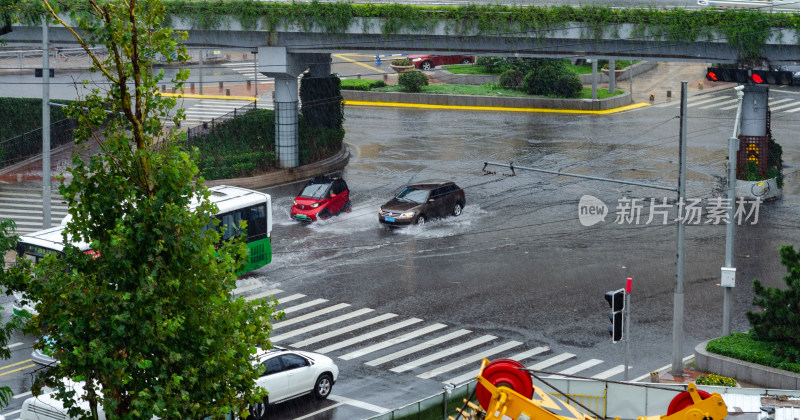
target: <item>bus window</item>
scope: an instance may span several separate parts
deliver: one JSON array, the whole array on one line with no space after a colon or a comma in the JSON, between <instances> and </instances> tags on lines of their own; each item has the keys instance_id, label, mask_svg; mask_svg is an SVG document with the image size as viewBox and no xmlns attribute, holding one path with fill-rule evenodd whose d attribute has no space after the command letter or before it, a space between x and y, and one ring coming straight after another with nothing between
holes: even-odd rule
<instances>
[{"instance_id":1,"label":"bus window","mask_svg":"<svg viewBox=\"0 0 800 420\"><path fill-rule=\"evenodd\" d=\"M248 238L259 239L265 236L267 232L266 207L264 204L250 207L249 209L248 228Z\"/></svg>"}]
</instances>

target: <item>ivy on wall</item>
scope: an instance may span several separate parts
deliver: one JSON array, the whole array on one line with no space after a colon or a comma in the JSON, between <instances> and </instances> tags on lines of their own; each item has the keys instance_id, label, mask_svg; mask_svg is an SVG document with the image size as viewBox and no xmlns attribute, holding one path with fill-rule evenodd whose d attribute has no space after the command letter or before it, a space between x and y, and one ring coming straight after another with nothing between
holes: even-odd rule
<instances>
[{"instance_id":1,"label":"ivy on wall","mask_svg":"<svg viewBox=\"0 0 800 420\"><path fill-rule=\"evenodd\" d=\"M345 33L360 18L376 18L382 34L429 34L431 28L443 26L448 34L464 36L493 35L521 32L532 38L550 36L564 29L567 24L577 24L583 38L596 39L605 36L619 36L619 25L629 24L633 27L632 41L658 40L676 42L716 41L725 42L735 47L743 59L754 59L760 57L759 50L777 29L793 29L800 35L800 14L767 13L751 10L736 10L722 11L711 9L696 10L641 8L617 9L597 5L544 7L470 4L462 6L424 6L401 4L384 4L322 3L314 1L310 3L274 3L251 0L215 1L165 0L168 18L179 18L190 23L195 29L225 29L233 18L246 30L260 29L272 31L298 25L304 31L321 31L332 35ZM369 25L370 19L365 19L363 25Z\"/></svg>"}]
</instances>

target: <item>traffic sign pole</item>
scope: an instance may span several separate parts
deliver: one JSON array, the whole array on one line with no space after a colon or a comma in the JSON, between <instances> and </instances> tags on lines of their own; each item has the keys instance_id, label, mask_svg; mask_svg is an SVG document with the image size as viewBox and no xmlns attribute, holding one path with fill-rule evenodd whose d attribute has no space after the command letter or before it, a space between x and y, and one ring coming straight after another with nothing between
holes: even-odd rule
<instances>
[{"instance_id":1,"label":"traffic sign pole","mask_svg":"<svg viewBox=\"0 0 800 420\"><path fill-rule=\"evenodd\" d=\"M630 305L631 303L630 296L632 288L632 278L627 278L626 282L625 297L626 300L625 305L626 315L626 319L624 327L625 349L625 366L624 379L626 382L629 378L629 365L630 343L630 328L631 322Z\"/></svg>"}]
</instances>

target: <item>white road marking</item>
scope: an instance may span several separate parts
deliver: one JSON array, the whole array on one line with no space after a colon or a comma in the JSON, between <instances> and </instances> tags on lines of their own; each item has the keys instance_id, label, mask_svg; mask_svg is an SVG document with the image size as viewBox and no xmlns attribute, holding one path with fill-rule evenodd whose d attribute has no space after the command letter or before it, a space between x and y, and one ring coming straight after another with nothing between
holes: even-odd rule
<instances>
[{"instance_id":1,"label":"white road marking","mask_svg":"<svg viewBox=\"0 0 800 420\"><path fill-rule=\"evenodd\" d=\"M288 302L306 297L306 295L302 294L292 294L294 295L286 296L287 297L277 299L278 303L281 304L288 303Z\"/></svg>"},{"instance_id":2,"label":"white road marking","mask_svg":"<svg viewBox=\"0 0 800 420\"><path fill-rule=\"evenodd\" d=\"M324 303L329 301L326 299L316 299L311 301L307 302L283 309L284 314L288 314L294 312Z\"/></svg>"},{"instance_id":3,"label":"white road marking","mask_svg":"<svg viewBox=\"0 0 800 420\"><path fill-rule=\"evenodd\" d=\"M557 373L565 375L572 375L579 372L587 369L604 362L602 360L594 359L590 359L579 364L563 370ZM556 374L552 376L557 376Z\"/></svg>"},{"instance_id":4,"label":"white road marking","mask_svg":"<svg viewBox=\"0 0 800 420\"><path fill-rule=\"evenodd\" d=\"M420 319L416 318L412 318L398 323L355 337L324 347L315 351L323 354L349 346L402 328L423 321Z\"/></svg>"},{"instance_id":5,"label":"white road marking","mask_svg":"<svg viewBox=\"0 0 800 420\"><path fill-rule=\"evenodd\" d=\"M270 341L274 343L312 331L356 317L374 311L370 308L363 308L358 310L314 324L282 334L270 337Z\"/></svg>"},{"instance_id":6,"label":"white road marking","mask_svg":"<svg viewBox=\"0 0 800 420\"><path fill-rule=\"evenodd\" d=\"M509 359L515 360L520 362L528 358L533 356L544 352L550 349L543 347L537 347L532 349L519 353L509 357ZM475 378L479 374L480 369L475 369L475 370L465 374L456 377L442 382L457 385L468 381Z\"/></svg>"},{"instance_id":7,"label":"white road marking","mask_svg":"<svg viewBox=\"0 0 800 420\"><path fill-rule=\"evenodd\" d=\"M388 313L355 324L319 335L290 345L292 347L299 348L303 347L340 335L345 334L351 331L359 329L397 316L396 314Z\"/></svg>"},{"instance_id":8,"label":"white road marking","mask_svg":"<svg viewBox=\"0 0 800 420\"><path fill-rule=\"evenodd\" d=\"M622 365L617 366L602 372L596 375L592 376L592 378L599 379L606 379L616 375L624 372L626 366Z\"/></svg>"},{"instance_id":9,"label":"white road marking","mask_svg":"<svg viewBox=\"0 0 800 420\"><path fill-rule=\"evenodd\" d=\"M344 360L349 360L377 351L409 340L420 336L440 329L446 327L446 325L437 323L408 333L398 337L383 341L367 347L352 352L339 357Z\"/></svg>"},{"instance_id":10,"label":"white road marking","mask_svg":"<svg viewBox=\"0 0 800 420\"><path fill-rule=\"evenodd\" d=\"M523 344L521 342L511 341L495 347L494 347L486 351L475 354L436 368L416 376L423 379L428 379L439 375L468 365L492 355L499 353Z\"/></svg>"},{"instance_id":11,"label":"white road marking","mask_svg":"<svg viewBox=\"0 0 800 420\"><path fill-rule=\"evenodd\" d=\"M288 320L282 321L276 323L272 325L273 330L296 324L315 317L321 316L334 311L345 308L350 306L350 304L344 303L338 304L294 318Z\"/></svg>"},{"instance_id":12,"label":"white road marking","mask_svg":"<svg viewBox=\"0 0 800 420\"><path fill-rule=\"evenodd\" d=\"M527 369L534 370L542 370L546 368L562 362L575 357L575 354L565 353L557 355L536 364L527 367Z\"/></svg>"},{"instance_id":13,"label":"white road marking","mask_svg":"<svg viewBox=\"0 0 800 420\"><path fill-rule=\"evenodd\" d=\"M366 365L375 366L385 363L418 351L427 349L431 347L467 334L472 331L462 329L434 339L425 342L397 352L372 360L365 363Z\"/></svg>"},{"instance_id":14,"label":"white road marking","mask_svg":"<svg viewBox=\"0 0 800 420\"><path fill-rule=\"evenodd\" d=\"M331 400L344 403L353 406L375 412L380 413L388 412L390 409L382 407L372 404L357 400L351 399L346 397L335 395L330 395L329 398Z\"/></svg>"},{"instance_id":15,"label":"white road marking","mask_svg":"<svg viewBox=\"0 0 800 420\"><path fill-rule=\"evenodd\" d=\"M282 293L282 290L278 289L271 289L260 293L245 297L245 301L250 301L263 298L273 296L271 295Z\"/></svg>"},{"instance_id":16,"label":"white road marking","mask_svg":"<svg viewBox=\"0 0 800 420\"><path fill-rule=\"evenodd\" d=\"M404 372L450 355L457 353L466 349L474 347L496 339L497 337L490 335L485 335L461 344L440 351L435 353L415 360L391 369L390 370L397 373Z\"/></svg>"}]
</instances>

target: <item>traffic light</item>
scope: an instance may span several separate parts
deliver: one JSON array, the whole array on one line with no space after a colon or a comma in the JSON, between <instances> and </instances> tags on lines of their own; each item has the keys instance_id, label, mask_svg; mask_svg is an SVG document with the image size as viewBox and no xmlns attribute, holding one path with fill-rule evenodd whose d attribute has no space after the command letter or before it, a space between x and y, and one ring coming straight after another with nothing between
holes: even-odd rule
<instances>
[{"instance_id":1,"label":"traffic light","mask_svg":"<svg viewBox=\"0 0 800 420\"><path fill-rule=\"evenodd\" d=\"M609 313L609 319L611 322L611 326L609 326L609 331L613 344L623 339L623 311L625 307L625 289L620 289L615 291L610 291L605 294L605 298L609 304L611 309Z\"/></svg>"},{"instance_id":2,"label":"traffic light","mask_svg":"<svg viewBox=\"0 0 800 420\"><path fill-rule=\"evenodd\" d=\"M710 81L745 83L764 84L789 85L793 83L793 74L791 71L777 70L750 70L723 68L707 67L706 79Z\"/></svg>"}]
</instances>

